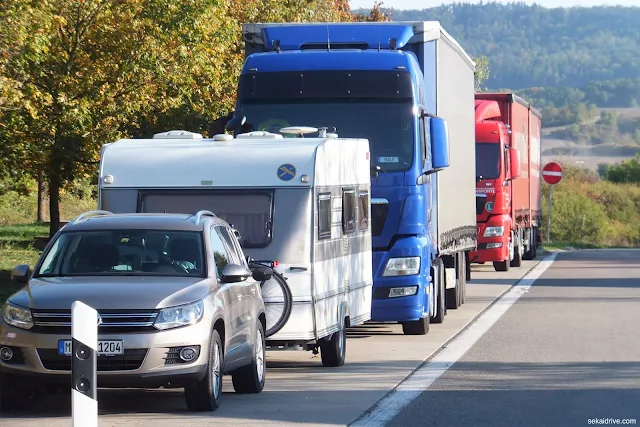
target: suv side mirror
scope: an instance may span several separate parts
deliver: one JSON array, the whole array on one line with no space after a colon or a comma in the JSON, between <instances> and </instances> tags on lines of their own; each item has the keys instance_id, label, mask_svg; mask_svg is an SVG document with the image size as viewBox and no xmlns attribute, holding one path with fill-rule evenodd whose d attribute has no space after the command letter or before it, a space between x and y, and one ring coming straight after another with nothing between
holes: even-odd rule
<instances>
[{"instance_id":1,"label":"suv side mirror","mask_svg":"<svg viewBox=\"0 0 640 427\"><path fill-rule=\"evenodd\" d=\"M514 148L509 148L510 178L511 179L519 178L521 175L521 171L520 154L518 150Z\"/></svg>"},{"instance_id":2,"label":"suv side mirror","mask_svg":"<svg viewBox=\"0 0 640 427\"><path fill-rule=\"evenodd\" d=\"M259 282L262 282L267 281L271 279L273 275L273 271L270 269L266 267L258 267L253 270L253 276L252 274L253 279Z\"/></svg>"},{"instance_id":3,"label":"suv side mirror","mask_svg":"<svg viewBox=\"0 0 640 427\"><path fill-rule=\"evenodd\" d=\"M232 118L226 123L225 130L230 131L234 131L234 133L238 133L243 125L245 124L246 120L246 115L245 117L242 113L236 112L234 112Z\"/></svg>"},{"instance_id":4,"label":"suv side mirror","mask_svg":"<svg viewBox=\"0 0 640 427\"><path fill-rule=\"evenodd\" d=\"M21 264L14 267L11 271L11 279L16 282L21 284L25 284L28 280L31 271L29 265L25 264Z\"/></svg>"},{"instance_id":5,"label":"suv side mirror","mask_svg":"<svg viewBox=\"0 0 640 427\"><path fill-rule=\"evenodd\" d=\"M432 165L433 169L437 171L449 167L449 145L447 121L443 118L431 116L430 119L430 130Z\"/></svg>"},{"instance_id":6,"label":"suv side mirror","mask_svg":"<svg viewBox=\"0 0 640 427\"><path fill-rule=\"evenodd\" d=\"M242 266L234 264L228 264L223 268L221 280L224 283L229 283L240 282L245 280L252 275L250 270Z\"/></svg>"}]
</instances>

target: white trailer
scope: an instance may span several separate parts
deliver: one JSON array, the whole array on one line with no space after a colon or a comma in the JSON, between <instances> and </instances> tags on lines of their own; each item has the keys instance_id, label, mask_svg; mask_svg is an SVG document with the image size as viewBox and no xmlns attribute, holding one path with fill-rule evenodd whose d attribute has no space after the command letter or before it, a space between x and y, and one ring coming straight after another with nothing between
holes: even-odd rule
<instances>
[{"instance_id":1,"label":"white trailer","mask_svg":"<svg viewBox=\"0 0 640 427\"><path fill-rule=\"evenodd\" d=\"M276 270L286 277L293 301L288 320L266 340L269 349L296 349L320 351L324 366L342 366L346 352L346 328L363 323L371 318L372 279L372 259L370 217L370 157L368 139L338 138L322 129L316 138L284 138L279 134L256 132L241 134L234 138L230 135L217 135L210 139L185 131L171 131L156 135L151 139L125 139L103 146L100 164L98 208L116 213L133 212L169 212L194 213L203 209L210 210L236 227L239 232L244 252L254 259L279 261ZM270 307L279 313L285 309L282 298L271 301L263 286L263 296L267 310L267 330L270 323ZM296 133L305 132L305 128L288 129Z\"/></svg>"}]
</instances>

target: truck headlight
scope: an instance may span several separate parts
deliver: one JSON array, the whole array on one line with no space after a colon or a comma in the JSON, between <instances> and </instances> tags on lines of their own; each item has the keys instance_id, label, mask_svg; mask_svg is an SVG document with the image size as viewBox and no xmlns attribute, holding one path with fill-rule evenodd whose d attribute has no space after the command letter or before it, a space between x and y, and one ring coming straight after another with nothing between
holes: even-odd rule
<instances>
[{"instance_id":1,"label":"truck headlight","mask_svg":"<svg viewBox=\"0 0 640 427\"><path fill-rule=\"evenodd\" d=\"M162 309L154 323L155 329L164 330L183 326L192 325L196 323L202 319L204 312L204 302L201 300L194 303Z\"/></svg>"},{"instance_id":2,"label":"truck headlight","mask_svg":"<svg viewBox=\"0 0 640 427\"><path fill-rule=\"evenodd\" d=\"M504 232L504 226L497 226L493 227L487 227L484 232L483 237L498 237L503 236Z\"/></svg>"},{"instance_id":3,"label":"truck headlight","mask_svg":"<svg viewBox=\"0 0 640 427\"><path fill-rule=\"evenodd\" d=\"M15 327L23 329L31 329L34 325L32 315L30 310L25 308L20 307L7 302L4 306L3 311L3 318L6 323Z\"/></svg>"},{"instance_id":4,"label":"truck headlight","mask_svg":"<svg viewBox=\"0 0 640 427\"><path fill-rule=\"evenodd\" d=\"M420 270L420 257L401 257L399 258L390 258L387 262L383 275L384 277L393 276L398 276L415 275L419 274Z\"/></svg>"}]
</instances>

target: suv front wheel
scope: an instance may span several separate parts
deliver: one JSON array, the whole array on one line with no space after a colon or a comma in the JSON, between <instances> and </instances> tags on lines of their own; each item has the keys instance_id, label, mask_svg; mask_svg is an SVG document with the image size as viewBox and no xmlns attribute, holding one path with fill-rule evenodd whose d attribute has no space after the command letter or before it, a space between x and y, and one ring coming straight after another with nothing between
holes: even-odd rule
<instances>
[{"instance_id":1,"label":"suv front wheel","mask_svg":"<svg viewBox=\"0 0 640 427\"><path fill-rule=\"evenodd\" d=\"M258 321L256 327L254 349L253 359L251 364L240 369L232 373L232 379L234 390L238 393L259 393L263 390L265 383L265 368L266 364L265 355L265 332L261 321Z\"/></svg>"},{"instance_id":2,"label":"suv front wheel","mask_svg":"<svg viewBox=\"0 0 640 427\"><path fill-rule=\"evenodd\" d=\"M185 387L185 397L187 406L190 411L215 411L219 406L222 393L222 369L224 361L222 342L218 331L214 329L210 342L209 357L209 362L206 375L202 380L192 385Z\"/></svg>"}]
</instances>

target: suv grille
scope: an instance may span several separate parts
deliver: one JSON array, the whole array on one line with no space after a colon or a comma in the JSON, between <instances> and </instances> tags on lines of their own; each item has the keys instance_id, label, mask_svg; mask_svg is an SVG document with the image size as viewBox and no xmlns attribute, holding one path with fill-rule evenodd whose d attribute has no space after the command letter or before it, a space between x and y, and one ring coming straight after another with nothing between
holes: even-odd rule
<instances>
[{"instance_id":1,"label":"suv grille","mask_svg":"<svg viewBox=\"0 0 640 427\"><path fill-rule=\"evenodd\" d=\"M479 215L483 213L485 206L487 198L486 196L482 196L476 195L476 214Z\"/></svg>"},{"instance_id":2,"label":"suv grille","mask_svg":"<svg viewBox=\"0 0 640 427\"><path fill-rule=\"evenodd\" d=\"M387 215L388 211L388 202L377 202L373 199L371 205L372 227L372 236L378 236L382 233Z\"/></svg>"},{"instance_id":3,"label":"suv grille","mask_svg":"<svg viewBox=\"0 0 640 427\"><path fill-rule=\"evenodd\" d=\"M97 371L126 371L139 369L145 359L148 349L125 349L123 355L105 356L98 355L97 360ZM71 371L71 356L59 355L57 349L37 349L38 354L45 369L57 371Z\"/></svg>"},{"instance_id":4,"label":"suv grille","mask_svg":"<svg viewBox=\"0 0 640 427\"><path fill-rule=\"evenodd\" d=\"M159 312L152 310L103 310L98 312L102 318L102 323L99 327L99 333L129 333L149 331L156 331L153 325ZM34 332L49 334L71 334L71 310L32 310L32 314L34 321Z\"/></svg>"}]
</instances>

